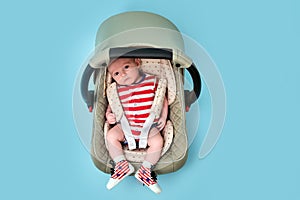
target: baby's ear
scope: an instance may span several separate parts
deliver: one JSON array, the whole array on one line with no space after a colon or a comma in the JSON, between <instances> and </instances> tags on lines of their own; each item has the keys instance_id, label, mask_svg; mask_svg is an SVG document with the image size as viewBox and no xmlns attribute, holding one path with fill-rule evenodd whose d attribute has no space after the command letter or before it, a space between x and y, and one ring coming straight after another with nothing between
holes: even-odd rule
<instances>
[{"instance_id":1,"label":"baby's ear","mask_svg":"<svg viewBox=\"0 0 300 200\"><path fill-rule=\"evenodd\" d=\"M135 58L134 60L137 65L140 66L141 64L141 59L139 58Z\"/></svg>"}]
</instances>

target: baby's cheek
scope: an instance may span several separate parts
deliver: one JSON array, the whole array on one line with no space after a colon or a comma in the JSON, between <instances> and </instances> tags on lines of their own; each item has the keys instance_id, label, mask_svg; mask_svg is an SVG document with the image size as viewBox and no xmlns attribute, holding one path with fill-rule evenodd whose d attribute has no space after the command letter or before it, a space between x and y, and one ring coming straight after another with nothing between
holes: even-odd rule
<instances>
[{"instance_id":1,"label":"baby's cheek","mask_svg":"<svg viewBox=\"0 0 300 200\"><path fill-rule=\"evenodd\" d=\"M120 80L120 78L114 78L114 79L118 84Z\"/></svg>"}]
</instances>

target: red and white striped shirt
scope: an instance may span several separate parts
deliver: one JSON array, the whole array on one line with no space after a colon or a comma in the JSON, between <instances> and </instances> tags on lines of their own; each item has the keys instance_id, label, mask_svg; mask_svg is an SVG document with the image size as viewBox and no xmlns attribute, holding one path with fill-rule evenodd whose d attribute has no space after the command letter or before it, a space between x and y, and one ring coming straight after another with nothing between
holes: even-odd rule
<instances>
[{"instance_id":1,"label":"red and white striped shirt","mask_svg":"<svg viewBox=\"0 0 300 200\"><path fill-rule=\"evenodd\" d=\"M149 115L154 100L156 89L157 91L158 80L155 76L146 74L140 82L128 86L122 85L118 85L117 89L122 106L126 117L130 125L133 136L138 139L145 121ZM155 118L154 123L159 120Z\"/></svg>"}]
</instances>

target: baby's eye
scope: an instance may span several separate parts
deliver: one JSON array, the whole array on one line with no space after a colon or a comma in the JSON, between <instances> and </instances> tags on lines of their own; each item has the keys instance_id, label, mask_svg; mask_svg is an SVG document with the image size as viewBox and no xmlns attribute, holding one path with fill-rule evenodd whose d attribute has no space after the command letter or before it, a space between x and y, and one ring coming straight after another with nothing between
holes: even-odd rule
<instances>
[{"instance_id":1,"label":"baby's eye","mask_svg":"<svg viewBox=\"0 0 300 200\"><path fill-rule=\"evenodd\" d=\"M116 72L112 75L117 76L119 75L119 72Z\"/></svg>"},{"instance_id":2,"label":"baby's eye","mask_svg":"<svg viewBox=\"0 0 300 200\"><path fill-rule=\"evenodd\" d=\"M127 65L123 67L126 69L129 69L129 65Z\"/></svg>"}]
</instances>

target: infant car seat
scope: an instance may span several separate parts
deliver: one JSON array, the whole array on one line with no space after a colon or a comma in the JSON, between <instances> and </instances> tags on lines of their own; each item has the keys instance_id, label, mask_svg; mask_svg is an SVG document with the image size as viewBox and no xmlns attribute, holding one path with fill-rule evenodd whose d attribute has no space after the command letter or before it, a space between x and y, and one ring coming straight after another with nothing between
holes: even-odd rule
<instances>
[{"instance_id":1,"label":"infant car seat","mask_svg":"<svg viewBox=\"0 0 300 200\"><path fill-rule=\"evenodd\" d=\"M201 90L201 80L200 75L191 59L184 54L184 44L182 36L174 24L162 16L146 12L126 12L111 17L102 23L98 30L96 39L94 52L87 66L84 71L81 82L81 94L90 111L93 111L93 125L92 130L91 153L93 161L97 168L106 173L110 173L111 169L114 164L108 153L106 143L106 134L110 126L106 123L105 114L107 108L108 102L106 91L107 87L111 84L112 79L107 71L107 65L112 59L119 58L141 58L142 62L141 67L144 72L155 75L159 77L167 80L167 95L169 106L169 112L166 125L162 133L164 140L164 145L160 160L155 166L154 171L158 174L163 174L173 172L177 170L183 166L187 158L188 146L186 122L186 117L185 113L189 108L192 103L196 101L200 94ZM124 149L125 157L137 168L142 162L145 155L145 149L130 150L124 144ZM193 80L193 91L184 90L184 73L185 69L189 72ZM93 74L94 92L88 89L90 78Z\"/></svg>"}]
</instances>

